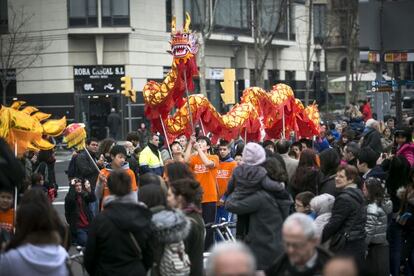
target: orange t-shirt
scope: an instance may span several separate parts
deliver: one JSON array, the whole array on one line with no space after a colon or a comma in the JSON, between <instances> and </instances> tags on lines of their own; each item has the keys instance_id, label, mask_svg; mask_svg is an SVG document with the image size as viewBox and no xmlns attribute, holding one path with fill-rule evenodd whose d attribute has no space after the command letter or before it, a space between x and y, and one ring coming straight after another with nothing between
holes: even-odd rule
<instances>
[{"instance_id":1,"label":"orange t-shirt","mask_svg":"<svg viewBox=\"0 0 414 276\"><path fill-rule=\"evenodd\" d=\"M131 185L132 191L138 191L137 184L134 172L130 169L125 170L131 179ZM103 194L101 199L102 203L104 199L105 198L110 195L109 189L107 185L104 185L103 190ZM102 169L100 172L102 173L108 178L111 172L110 170L106 169Z\"/></svg>"},{"instance_id":2,"label":"orange t-shirt","mask_svg":"<svg viewBox=\"0 0 414 276\"><path fill-rule=\"evenodd\" d=\"M0 228L4 229L9 232L12 232L13 228L14 216L14 209L12 208L6 211L1 211L0 209Z\"/></svg>"},{"instance_id":3,"label":"orange t-shirt","mask_svg":"<svg viewBox=\"0 0 414 276\"><path fill-rule=\"evenodd\" d=\"M208 159L214 162L214 168L210 169L206 167L198 154L190 157L189 165L194 174L196 179L200 184L203 190L202 203L217 202L218 193L216 180L217 170L219 164L219 160L218 156L214 155L207 155Z\"/></svg>"},{"instance_id":4,"label":"orange t-shirt","mask_svg":"<svg viewBox=\"0 0 414 276\"><path fill-rule=\"evenodd\" d=\"M227 189L228 182L230 179L232 175L234 169L237 165L237 161L232 161L230 162L220 162L217 171L217 176L218 190L219 188L218 195L218 199L219 199L223 196Z\"/></svg>"}]
</instances>

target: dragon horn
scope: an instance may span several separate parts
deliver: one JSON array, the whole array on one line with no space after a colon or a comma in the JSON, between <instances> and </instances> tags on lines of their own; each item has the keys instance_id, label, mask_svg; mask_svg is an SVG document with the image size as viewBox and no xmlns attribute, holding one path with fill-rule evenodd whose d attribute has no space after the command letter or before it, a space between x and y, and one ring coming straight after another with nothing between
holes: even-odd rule
<instances>
[{"instance_id":1,"label":"dragon horn","mask_svg":"<svg viewBox=\"0 0 414 276\"><path fill-rule=\"evenodd\" d=\"M188 12L186 12L186 18L184 27L183 32L187 32L187 34L190 30L189 29L191 22L191 18Z\"/></svg>"},{"instance_id":2,"label":"dragon horn","mask_svg":"<svg viewBox=\"0 0 414 276\"><path fill-rule=\"evenodd\" d=\"M176 33L176 17L174 16L172 17L171 28L171 32L172 34Z\"/></svg>"}]
</instances>

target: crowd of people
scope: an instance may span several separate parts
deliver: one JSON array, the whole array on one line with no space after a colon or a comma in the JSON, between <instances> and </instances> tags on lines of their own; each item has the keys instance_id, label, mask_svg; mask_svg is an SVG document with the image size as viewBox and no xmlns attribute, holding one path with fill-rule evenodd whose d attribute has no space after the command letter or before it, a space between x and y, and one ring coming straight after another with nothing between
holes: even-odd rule
<instances>
[{"instance_id":1,"label":"crowd of people","mask_svg":"<svg viewBox=\"0 0 414 276\"><path fill-rule=\"evenodd\" d=\"M5 143L0 143L2 154L0 158L0 239L2 251L0 258L0 275L67 275L69 271L67 249L72 245L84 246L84 265L89 275L361 275L412 275L414 271L414 166L413 119L406 120L397 125L392 117L383 122L376 121L366 109L359 113L354 110L347 112L348 118L321 125L320 135L311 139L297 139L293 136L283 139L246 143L241 139L230 141L220 139L213 145L209 137L200 134L189 137L182 135L168 145L162 135L150 133L143 125L137 132L128 133L125 141L87 139L85 149L73 154L66 172L70 188L65 198L65 222L61 221L51 204L58 189L55 177L53 151L42 151L36 154L28 153L19 160L14 160ZM224 241L214 232L213 225L224 221L233 222L235 226L234 234L237 240ZM17 210L13 206L14 189L16 185L21 193Z\"/></svg>"}]
</instances>

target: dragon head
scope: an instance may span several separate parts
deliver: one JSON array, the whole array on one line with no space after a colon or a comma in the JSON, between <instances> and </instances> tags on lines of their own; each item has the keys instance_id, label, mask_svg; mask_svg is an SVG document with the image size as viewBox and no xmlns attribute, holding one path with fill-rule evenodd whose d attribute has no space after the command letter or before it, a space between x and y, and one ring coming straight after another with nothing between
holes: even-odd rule
<instances>
[{"instance_id":1,"label":"dragon head","mask_svg":"<svg viewBox=\"0 0 414 276\"><path fill-rule=\"evenodd\" d=\"M169 52L173 55L175 63L179 63L182 59L186 63L188 59L192 58L197 53L198 49L198 44L196 34L189 29L191 21L190 15L186 12L186 18L183 30L181 31L176 31L176 19L174 16L172 20L171 34L171 38L170 42L171 46L171 51Z\"/></svg>"}]
</instances>

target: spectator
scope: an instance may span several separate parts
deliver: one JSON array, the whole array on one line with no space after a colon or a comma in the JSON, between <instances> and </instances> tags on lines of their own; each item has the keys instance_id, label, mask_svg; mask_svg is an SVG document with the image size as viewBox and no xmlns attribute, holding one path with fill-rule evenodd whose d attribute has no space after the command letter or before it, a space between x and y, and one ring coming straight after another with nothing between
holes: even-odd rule
<instances>
[{"instance_id":1,"label":"spectator","mask_svg":"<svg viewBox=\"0 0 414 276\"><path fill-rule=\"evenodd\" d=\"M65 198L65 216L70 228L70 230L72 237L72 241L76 242L79 246L85 246L88 234L88 229L93 217L92 213L89 207L90 203L96 201L96 197L94 193L88 180L83 181L75 178L71 180L70 187L68 192Z\"/></svg>"},{"instance_id":2,"label":"spectator","mask_svg":"<svg viewBox=\"0 0 414 276\"><path fill-rule=\"evenodd\" d=\"M384 152L390 153L392 149L394 143L393 138L393 136L390 128L386 127L383 131L382 134L381 141Z\"/></svg>"},{"instance_id":3,"label":"spectator","mask_svg":"<svg viewBox=\"0 0 414 276\"><path fill-rule=\"evenodd\" d=\"M357 164L358 170L362 176L362 179L365 180L369 178L369 177L380 178L381 180L385 180L386 178L386 174L383 170L381 166L377 165L377 161L380 155L371 149L371 148L367 147L366 148L362 148L358 156L357 160Z\"/></svg>"},{"instance_id":4,"label":"spectator","mask_svg":"<svg viewBox=\"0 0 414 276\"><path fill-rule=\"evenodd\" d=\"M310 202L310 207L311 209L314 213L316 217L315 220L315 224L317 232L317 237L321 237L323 230L325 226L329 221L331 217L333 205L335 201L335 197L329 194L325 193L318 196L315 196Z\"/></svg>"},{"instance_id":5,"label":"spectator","mask_svg":"<svg viewBox=\"0 0 414 276\"><path fill-rule=\"evenodd\" d=\"M316 196L311 192L305 191L307 192L302 192L296 195L295 200L295 208L296 212L303 213L309 216L313 219L315 219L315 214L312 212L310 204L311 200Z\"/></svg>"},{"instance_id":6,"label":"spectator","mask_svg":"<svg viewBox=\"0 0 414 276\"><path fill-rule=\"evenodd\" d=\"M275 143L274 145L273 141L269 140L265 140L264 142L263 140L263 148L269 150L273 153L276 152L275 147Z\"/></svg>"},{"instance_id":7,"label":"spectator","mask_svg":"<svg viewBox=\"0 0 414 276\"><path fill-rule=\"evenodd\" d=\"M294 198L298 193L305 191L309 191L317 195L321 192L319 190L319 186L322 176L317 161L317 155L312 149L306 149L302 151L298 166L296 173L293 178L289 190Z\"/></svg>"},{"instance_id":8,"label":"spectator","mask_svg":"<svg viewBox=\"0 0 414 276\"><path fill-rule=\"evenodd\" d=\"M126 140L132 143L134 148L134 150L138 148L140 148L141 144L140 146L140 139L138 133L136 131L132 131L127 134Z\"/></svg>"},{"instance_id":9,"label":"spectator","mask_svg":"<svg viewBox=\"0 0 414 276\"><path fill-rule=\"evenodd\" d=\"M275 260L273 264L268 268L266 270L266 275L270 276L285 275L297 276L302 275L321 275L324 266L330 258L330 254L324 250L318 247L318 239L315 225L311 218L301 213L295 213L287 218L283 224L283 238L284 254Z\"/></svg>"},{"instance_id":10,"label":"spectator","mask_svg":"<svg viewBox=\"0 0 414 276\"><path fill-rule=\"evenodd\" d=\"M293 159L298 160L300 159L300 155L302 151L302 144L299 142L295 142L293 143L292 143L290 152L289 153L289 157L290 155Z\"/></svg>"},{"instance_id":11,"label":"spectator","mask_svg":"<svg viewBox=\"0 0 414 276\"><path fill-rule=\"evenodd\" d=\"M350 257L340 256L336 256L334 257L328 261L324 268L323 272L323 276L357 276L359 275L357 266L354 259Z\"/></svg>"},{"instance_id":12,"label":"spectator","mask_svg":"<svg viewBox=\"0 0 414 276\"><path fill-rule=\"evenodd\" d=\"M146 147L148 142L151 138L151 134L150 130L149 130L144 122L141 122L140 126L137 131L138 136L139 138L139 142L140 146L142 149Z\"/></svg>"},{"instance_id":13,"label":"spectator","mask_svg":"<svg viewBox=\"0 0 414 276\"><path fill-rule=\"evenodd\" d=\"M249 249L243 244L239 242L225 242L217 244L213 247L207 261L206 268L206 276L226 276L233 275L254 276L256 269L256 265L254 257Z\"/></svg>"},{"instance_id":14,"label":"spectator","mask_svg":"<svg viewBox=\"0 0 414 276\"><path fill-rule=\"evenodd\" d=\"M320 159L320 168L323 175L321 181L319 185L319 193L322 194L326 193L330 194L334 196L336 195L336 191L335 180L337 170L340 164L340 157L335 149L328 149L322 152L321 152L319 157Z\"/></svg>"},{"instance_id":15,"label":"spectator","mask_svg":"<svg viewBox=\"0 0 414 276\"><path fill-rule=\"evenodd\" d=\"M360 146L355 142L349 142L344 148L343 155L344 159L348 165L357 166L357 158L360 151Z\"/></svg>"},{"instance_id":16,"label":"spectator","mask_svg":"<svg viewBox=\"0 0 414 276\"><path fill-rule=\"evenodd\" d=\"M14 195L13 189L6 186L0 186L0 249L4 247L10 240L13 234L14 223L15 211L13 207L13 193Z\"/></svg>"},{"instance_id":17,"label":"spectator","mask_svg":"<svg viewBox=\"0 0 414 276\"><path fill-rule=\"evenodd\" d=\"M366 247L365 242L366 234L365 230L366 218L366 212L364 208L364 197L362 193L357 187L356 183L358 178L358 172L356 168L349 165L339 167L336 178L336 187L341 191L337 194L332 211L332 216L323 231L321 240L322 244L331 238L330 248L333 253L350 255L354 257L359 264L362 264L365 254Z\"/></svg>"},{"instance_id":18,"label":"spectator","mask_svg":"<svg viewBox=\"0 0 414 276\"><path fill-rule=\"evenodd\" d=\"M67 252L60 244L61 240L59 234L58 218L53 208L49 203L45 194L37 190L30 190L25 193L17 211L16 232L13 238L7 248L6 252L0 255L0 275L18 276L19 275L29 275L33 276L54 275L64 276L68 275L68 271L66 263L68 256ZM38 197L39 201L34 201L30 200L34 193Z\"/></svg>"},{"instance_id":19,"label":"spectator","mask_svg":"<svg viewBox=\"0 0 414 276\"><path fill-rule=\"evenodd\" d=\"M44 180L43 175L42 175L38 173L33 173L31 179L31 184L30 189L39 189L45 193L47 196L47 187L45 187L44 182Z\"/></svg>"},{"instance_id":20,"label":"spectator","mask_svg":"<svg viewBox=\"0 0 414 276\"><path fill-rule=\"evenodd\" d=\"M385 191L380 180L373 178L368 178L364 183L363 192L367 201L367 222L365 228L367 233L366 242L368 249L368 253L366 257L366 267L370 274L371 275L386 276L390 275L389 260L389 246L386 238L387 224L387 217L392 211L392 205L391 201L385 201Z\"/></svg>"},{"instance_id":21,"label":"spectator","mask_svg":"<svg viewBox=\"0 0 414 276\"><path fill-rule=\"evenodd\" d=\"M192 135L190 143L187 148L185 154L185 161L188 162L190 168L193 172L197 181L199 182L203 190L202 211L203 218L205 223L214 223L216 219L216 205L218 197L218 193L216 181L217 173L217 169L219 165L219 158L215 155L210 155L209 152L211 145L210 139L204 136L199 136L197 139ZM205 249L207 250L213 243L213 230L208 228L205 243ZM191 151L193 147L198 153L194 155L191 155Z\"/></svg>"},{"instance_id":22,"label":"spectator","mask_svg":"<svg viewBox=\"0 0 414 276\"><path fill-rule=\"evenodd\" d=\"M98 156L97 154L96 158L102 158L102 155L105 163L104 166L112 161L111 160L110 152L112 148L116 143L116 142L114 139L110 138L106 138L99 143L98 152Z\"/></svg>"},{"instance_id":23,"label":"spectator","mask_svg":"<svg viewBox=\"0 0 414 276\"><path fill-rule=\"evenodd\" d=\"M141 152L139 158L139 169L141 174L144 174L148 172L151 172L161 176L163 175L163 169L164 165L159 148L158 150L160 140L158 135L154 134L148 142L148 144Z\"/></svg>"},{"instance_id":24,"label":"spectator","mask_svg":"<svg viewBox=\"0 0 414 276\"><path fill-rule=\"evenodd\" d=\"M97 198L100 202L100 210L102 210L104 203L105 198L108 196L110 192L107 183L107 179L111 173L115 170L119 170L119 169L123 170L127 173L131 180L131 191L137 192L137 185L134 173L130 170L127 162L125 161L126 157L126 151L124 147L119 145L112 146L110 153L111 159L111 163L107 165L104 169L101 170L97 182L95 193Z\"/></svg>"},{"instance_id":25,"label":"spectator","mask_svg":"<svg viewBox=\"0 0 414 276\"><path fill-rule=\"evenodd\" d=\"M291 183L292 179L296 172L298 165L299 161L295 159L290 157L288 154L290 146L290 145L289 141L282 139L276 143L276 148L278 153L280 154L284 161L288 175L289 179L289 183Z\"/></svg>"},{"instance_id":26,"label":"spectator","mask_svg":"<svg viewBox=\"0 0 414 276\"><path fill-rule=\"evenodd\" d=\"M365 128L362 134L362 139L361 148L368 147L369 147L373 150L379 154L383 152L383 148L381 142L381 135L378 130L379 126L378 122L377 121L373 119L368 119L370 120L366 121Z\"/></svg>"},{"instance_id":27,"label":"spectator","mask_svg":"<svg viewBox=\"0 0 414 276\"><path fill-rule=\"evenodd\" d=\"M202 189L199 183L195 180L190 178L191 179L182 179L170 182L170 187L168 191L168 196L167 200L169 208L178 208L184 212L191 223L190 232L185 241L185 251L190 258L191 266L190 276L196 276L203 275L203 259L204 245L205 229L203 220L201 214L201 209L198 207L201 205L202 195Z\"/></svg>"},{"instance_id":28,"label":"spectator","mask_svg":"<svg viewBox=\"0 0 414 276\"><path fill-rule=\"evenodd\" d=\"M138 161L135 155L135 148L132 142L127 141L124 146L126 150L127 155L126 156L126 162L128 162L129 166L130 169L134 172L136 179L138 178L139 168Z\"/></svg>"},{"instance_id":29,"label":"spectator","mask_svg":"<svg viewBox=\"0 0 414 276\"><path fill-rule=\"evenodd\" d=\"M411 130L408 128L398 128L394 133L395 142L396 146L396 156L401 155L405 157L410 164L411 168L412 167L414 166L414 144L412 141Z\"/></svg>"},{"instance_id":30,"label":"spectator","mask_svg":"<svg viewBox=\"0 0 414 276\"><path fill-rule=\"evenodd\" d=\"M176 162L169 163L166 167L166 172L165 176L166 182L172 182L176 180L185 179L189 178L190 179L195 179L195 177L189 166L185 163L174 161Z\"/></svg>"},{"instance_id":31,"label":"spectator","mask_svg":"<svg viewBox=\"0 0 414 276\"><path fill-rule=\"evenodd\" d=\"M110 137L114 139L118 139L118 135L119 129L122 124L122 121L120 115L116 112L115 108L111 108L111 111L107 118L107 124L109 128Z\"/></svg>"},{"instance_id":32,"label":"spectator","mask_svg":"<svg viewBox=\"0 0 414 276\"><path fill-rule=\"evenodd\" d=\"M44 186L47 188L49 200L52 202L55 198L57 196L57 192L58 186L56 182L55 169L55 161L56 163L55 155L53 150L43 150L39 152L38 159L38 164L34 172L35 173L39 173L43 176L44 182Z\"/></svg>"},{"instance_id":33,"label":"spectator","mask_svg":"<svg viewBox=\"0 0 414 276\"><path fill-rule=\"evenodd\" d=\"M373 116L369 100L361 100L360 103L360 110L363 116L364 121L367 122L367 120L371 119Z\"/></svg>"},{"instance_id":34,"label":"spectator","mask_svg":"<svg viewBox=\"0 0 414 276\"><path fill-rule=\"evenodd\" d=\"M267 171L259 165L265 162L265 153L263 148L259 145L255 143L248 143L244 149L243 156L243 165L237 166L229 183L228 192L231 193L225 204L227 210L238 215L237 230L237 235L242 237L248 244L256 258L258 269L265 269L270 263L269 261L281 254L280 250L281 242L281 226L285 217L287 217L292 202L287 198L276 199L273 193L285 191L283 183L272 181L267 175ZM274 192L270 195L270 186ZM268 258L272 255L272 259Z\"/></svg>"},{"instance_id":35,"label":"spectator","mask_svg":"<svg viewBox=\"0 0 414 276\"><path fill-rule=\"evenodd\" d=\"M112 171L109 176L107 182L110 194L104 203L105 209L101 213L96 216L89 229L88 238L86 248L84 255L84 264L87 271L90 275L129 275L133 273L137 275L146 275L147 271L152 265L152 251L149 245L149 238L151 234L151 212L145 207L137 203L136 195L130 192L132 191L131 177L123 170L119 170Z\"/></svg>"}]
</instances>

